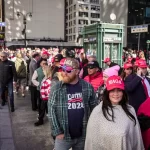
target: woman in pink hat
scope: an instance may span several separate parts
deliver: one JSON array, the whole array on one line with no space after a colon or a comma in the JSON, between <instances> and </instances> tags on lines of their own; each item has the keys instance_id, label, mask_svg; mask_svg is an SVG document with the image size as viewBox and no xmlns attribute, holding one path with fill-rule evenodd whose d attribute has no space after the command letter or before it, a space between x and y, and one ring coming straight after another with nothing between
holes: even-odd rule
<instances>
[{"instance_id":1,"label":"woman in pink hat","mask_svg":"<svg viewBox=\"0 0 150 150\"><path fill-rule=\"evenodd\" d=\"M118 76L112 76L110 77L109 77L106 83L106 91L105 89L103 100L98 106L94 108L88 122L86 138L85 145L85 150L144 150L143 142L141 137L141 133L138 121L136 115L136 114L132 106L128 105L127 95L126 94L124 90L124 84L122 79Z\"/></svg>"},{"instance_id":2,"label":"woman in pink hat","mask_svg":"<svg viewBox=\"0 0 150 150\"><path fill-rule=\"evenodd\" d=\"M118 77L118 71L119 73L120 66L116 65L116 66L111 67L104 70L103 73L103 81L104 81L102 85L100 86L96 92L96 96L97 96L99 102L102 101L102 97L105 89L106 89L106 86L105 85L107 80L110 76L117 75Z\"/></svg>"}]
</instances>

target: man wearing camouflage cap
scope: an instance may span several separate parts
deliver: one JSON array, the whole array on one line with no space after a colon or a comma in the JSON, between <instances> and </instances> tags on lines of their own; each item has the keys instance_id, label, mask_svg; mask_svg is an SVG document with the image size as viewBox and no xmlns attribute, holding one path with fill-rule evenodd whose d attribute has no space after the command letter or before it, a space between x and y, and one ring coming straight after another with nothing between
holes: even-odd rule
<instances>
[{"instance_id":1,"label":"man wearing camouflage cap","mask_svg":"<svg viewBox=\"0 0 150 150\"><path fill-rule=\"evenodd\" d=\"M49 98L48 109L50 122L53 136L55 136L56 137L55 142L55 150L64 150L72 148L72 150L78 149L80 150L84 150L84 144L86 132L86 128L89 116L94 107L97 105L97 99L96 101L94 90L92 86L88 83L78 77L79 71L79 63L76 59L72 58L66 58L66 59L62 67L62 72L61 74L63 79L54 86L52 87Z\"/></svg>"}]
</instances>

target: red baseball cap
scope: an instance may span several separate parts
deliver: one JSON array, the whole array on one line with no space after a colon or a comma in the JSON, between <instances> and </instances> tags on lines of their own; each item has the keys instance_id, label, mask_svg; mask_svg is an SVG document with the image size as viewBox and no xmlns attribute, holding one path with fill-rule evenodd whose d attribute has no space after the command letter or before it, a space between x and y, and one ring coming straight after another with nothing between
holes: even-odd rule
<instances>
[{"instance_id":1,"label":"red baseball cap","mask_svg":"<svg viewBox=\"0 0 150 150\"><path fill-rule=\"evenodd\" d=\"M121 77L119 76L112 76L108 78L106 83L106 87L108 91L112 90L116 88L124 90L124 83Z\"/></svg>"},{"instance_id":2,"label":"red baseball cap","mask_svg":"<svg viewBox=\"0 0 150 150\"><path fill-rule=\"evenodd\" d=\"M49 51L44 51L43 50L42 55L44 54L48 56L51 55L47 52Z\"/></svg>"},{"instance_id":3,"label":"red baseball cap","mask_svg":"<svg viewBox=\"0 0 150 150\"><path fill-rule=\"evenodd\" d=\"M139 59L141 60L138 60L137 66L141 68L147 68L147 64L145 60Z\"/></svg>"},{"instance_id":4,"label":"red baseball cap","mask_svg":"<svg viewBox=\"0 0 150 150\"><path fill-rule=\"evenodd\" d=\"M132 68L134 66L132 64L127 62L127 63L124 64L123 68L125 69Z\"/></svg>"},{"instance_id":5,"label":"red baseball cap","mask_svg":"<svg viewBox=\"0 0 150 150\"><path fill-rule=\"evenodd\" d=\"M60 66L63 66L66 60L66 58L64 58L60 60Z\"/></svg>"},{"instance_id":6,"label":"red baseball cap","mask_svg":"<svg viewBox=\"0 0 150 150\"><path fill-rule=\"evenodd\" d=\"M111 61L110 58L105 58L103 62L106 63Z\"/></svg>"}]
</instances>

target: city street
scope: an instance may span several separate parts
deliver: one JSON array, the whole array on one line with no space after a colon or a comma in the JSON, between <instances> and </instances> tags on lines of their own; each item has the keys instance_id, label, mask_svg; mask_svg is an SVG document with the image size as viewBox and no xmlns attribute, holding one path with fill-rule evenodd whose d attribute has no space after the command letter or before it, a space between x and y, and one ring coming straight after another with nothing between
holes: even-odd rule
<instances>
[{"instance_id":1,"label":"city street","mask_svg":"<svg viewBox=\"0 0 150 150\"><path fill-rule=\"evenodd\" d=\"M52 150L53 148L53 140L51 136L50 128L49 124L48 119L49 118L45 117L45 124L39 127L35 127L34 124L37 120L37 112L33 112L31 109L31 106L30 95L28 92L25 98L21 97L21 93L20 95L15 95L15 112L13 113L11 113L10 117L12 124L12 135L14 135L10 137L11 133L11 126L7 126L10 133L7 132L9 131L6 131L6 134L9 134L9 140L9 142L7 138L3 138L0 143L0 150L14 150L13 147L10 146L10 144L13 145L13 141L14 139L15 150ZM3 122L8 122L9 117L9 113L7 107L7 106L1 108L0 110L2 119L3 119ZM8 113L6 116L6 114L4 115L2 114L2 110L4 113L4 111ZM5 126L0 126L1 132L3 129L1 128ZM7 143L9 144L4 144ZM3 148L2 146L3 144Z\"/></svg>"}]
</instances>

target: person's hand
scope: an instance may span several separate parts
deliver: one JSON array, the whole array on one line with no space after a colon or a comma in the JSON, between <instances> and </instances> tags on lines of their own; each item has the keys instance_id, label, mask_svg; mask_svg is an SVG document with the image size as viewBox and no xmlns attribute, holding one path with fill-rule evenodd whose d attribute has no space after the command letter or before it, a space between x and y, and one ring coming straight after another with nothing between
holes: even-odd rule
<instances>
[{"instance_id":1,"label":"person's hand","mask_svg":"<svg viewBox=\"0 0 150 150\"><path fill-rule=\"evenodd\" d=\"M57 135L56 138L61 140L64 139L64 134L59 134L61 135Z\"/></svg>"},{"instance_id":2,"label":"person's hand","mask_svg":"<svg viewBox=\"0 0 150 150\"><path fill-rule=\"evenodd\" d=\"M142 70L141 69L137 69L137 74L138 76L142 76Z\"/></svg>"}]
</instances>

